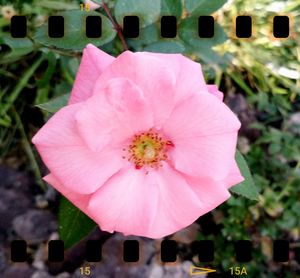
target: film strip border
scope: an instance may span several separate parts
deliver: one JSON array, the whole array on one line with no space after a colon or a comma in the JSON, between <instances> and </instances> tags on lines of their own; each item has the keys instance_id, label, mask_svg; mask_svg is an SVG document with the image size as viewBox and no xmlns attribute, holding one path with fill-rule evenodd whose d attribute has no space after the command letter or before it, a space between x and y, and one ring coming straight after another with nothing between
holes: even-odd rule
<instances>
[{"instance_id":1,"label":"film strip border","mask_svg":"<svg viewBox=\"0 0 300 278\"><path fill-rule=\"evenodd\" d=\"M210 263L214 261L215 249L214 242L211 240L201 240L199 241L193 241L189 246L194 256L198 256L199 262ZM234 245L235 254L234 254L236 262L243 263L247 263L252 261L253 245L250 240L240 240L231 243ZM165 239L166 240L161 241L160 250L160 261L163 263L172 263L176 262L179 249L177 241ZM140 242L137 240L123 240L123 262L128 263L137 263L140 259ZM273 261L280 263L289 262L289 257L290 247L289 241L281 239L273 240ZM87 262L102 262L102 248L103 242L99 240L88 240L85 245L85 258ZM27 252L27 244L25 240L15 240L11 242L11 262L24 262L28 260L29 256ZM61 240L52 240L48 242L48 262L64 262L64 242Z\"/></svg>"},{"instance_id":2,"label":"film strip border","mask_svg":"<svg viewBox=\"0 0 300 278\"><path fill-rule=\"evenodd\" d=\"M292 19L289 15L275 15L272 19L272 36L276 39L286 39L290 37L292 24L291 25ZM235 38L242 39L250 39L253 35L253 18L249 15L240 15L235 18ZM65 18L62 16L56 15L54 16L49 16L48 21L48 36L51 38L63 38L65 33ZM198 16L198 34L199 38L204 38L209 39L214 37L214 29L215 17L208 15ZM123 35L127 38L138 38L140 34L140 20L138 16L131 15L123 17ZM167 16L162 16L160 22L160 32L162 38L175 38L177 35L177 20L176 16L169 15ZM85 33L87 38L100 38L102 35L102 20L101 16L87 16L86 19ZM10 31L13 38L23 38L27 36L27 17L20 15L18 16L13 16L11 19Z\"/></svg>"}]
</instances>

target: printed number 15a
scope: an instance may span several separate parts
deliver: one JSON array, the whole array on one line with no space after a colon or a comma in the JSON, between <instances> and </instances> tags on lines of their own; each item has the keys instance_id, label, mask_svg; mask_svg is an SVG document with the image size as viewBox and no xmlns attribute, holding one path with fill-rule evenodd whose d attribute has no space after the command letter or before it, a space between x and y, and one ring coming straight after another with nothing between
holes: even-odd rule
<instances>
[{"instance_id":1,"label":"printed number 15a","mask_svg":"<svg viewBox=\"0 0 300 278\"><path fill-rule=\"evenodd\" d=\"M230 267L229 270L230 270L230 274L233 275L239 276L246 275L247 275L247 271L245 267Z\"/></svg>"}]
</instances>

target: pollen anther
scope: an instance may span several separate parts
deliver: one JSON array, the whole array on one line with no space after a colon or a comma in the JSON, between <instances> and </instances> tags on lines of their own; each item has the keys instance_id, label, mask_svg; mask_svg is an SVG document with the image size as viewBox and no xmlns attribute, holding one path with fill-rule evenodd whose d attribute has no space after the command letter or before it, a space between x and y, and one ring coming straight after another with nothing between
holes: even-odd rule
<instances>
[{"instance_id":1,"label":"pollen anther","mask_svg":"<svg viewBox=\"0 0 300 278\"><path fill-rule=\"evenodd\" d=\"M145 166L152 168L158 168L162 166L162 161L167 160L168 156L167 157L167 152L169 147L174 147L174 144L170 140L166 140L161 137L157 132L151 129L147 132L143 132L139 134L134 135L131 143L126 150L127 150L128 154L127 154L126 158L135 165L135 169L140 169Z\"/></svg>"}]
</instances>

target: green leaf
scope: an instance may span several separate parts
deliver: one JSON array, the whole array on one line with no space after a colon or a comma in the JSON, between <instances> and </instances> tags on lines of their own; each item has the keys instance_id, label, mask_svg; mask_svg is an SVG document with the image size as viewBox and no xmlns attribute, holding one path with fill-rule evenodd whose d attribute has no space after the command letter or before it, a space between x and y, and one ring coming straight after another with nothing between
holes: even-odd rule
<instances>
[{"instance_id":1,"label":"green leaf","mask_svg":"<svg viewBox=\"0 0 300 278\"><path fill-rule=\"evenodd\" d=\"M53 99L48 102L41 104L35 105L41 109L46 111L50 113L54 113L56 112L63 107L67 105L68 100L70 96L70 94L68 93L61 96L57 97Z\"/></svg>"},{"instance_id":2,"label":"green leaf","mask_svg":"<svg viewBox=\"0 0 300 278\"><path fill-rule=\"evenodd\" d=\"M93 221L65 198L61 197L59 209L59 213L58 217L59 223L59 233L60 239L64 241L65 249L68 249L81 240L91 232L96 226L95 222Z\"/></svg>"},{"instance_id":3,"label":"green leaf","mask_svg":"<svg viewBox=\"0 0 300 278\"><path fill-rule=\"evenodd\" d=\"M57 62L57 60L55 55L53 52L49 51L50 52L46 53L43 54L48 63L47 69L46 70L42 78L43 79L38 80L37 83L38 87L42 87L48 85L51 79L53 74L54 74Z\"/></svg>"},{"instance_id":4,"label":"green leaf","mask_svg":"<svg viewBox=\"0 0 300 278\"><path fill-rule=\"evenodd\" d=\"M143 0L117 0L115 6L114 10L114 14L118 22L122 27L123 25L123 17L129 15L135 15L139 17L140 21L140 27L142 28L151 24L155 22L160 18L161 6L161 0L151 0L147 1Z\"/></svg>"},{"instance_id":5,"label":"green leaf","mask_svg":"<svg viewBox=\"0 0 300 278\"><path fill-rule=\"evenodd\" d=\"M185 51L185 46L183 42L177 37L173 39L169 39L161 38L159 32L159 28L158 24L152 24L140 30L140 34L139 38L135 39L128 39L127 42L130 47L134 48L135 51L144 51L164 53L181 53Z\"/></svg>"},{"instance_id":6,"label":"green leaf","mask_svg":"<svg viewBox=\"0 0 300 278\"><path fill-rule=\"evenodd\" d=\"M181 42L177 41L159 41L145 47L145 48L142 50L151 52L168 53L180 53L184 52L185 48L183 44Z\"/></svg>"},{"instance_id":7,"label":"green leaf","mask_svg":"<svg viewBox=\"0 0 300 278\"><path fill-rule=\"evenodd\" d=\"M109 42L113 40L116 35L116 32L112 24L108 18L98 12L92 11L87 12L78 10L72 10L70 11L60 12L59 15L63 16L65 21L65 33L63 38L50 38L48 35L48 23L43 25L38 28L34 36L34 40L46 46L55 47L63 49L74 50L82 50L89 42L97 46L100 46ZM99 38L87 38L85 33L86 19L87 16L101 16L102 20L102 36Z\"/></svg>"},{"instance_id":8,"label":"green leaf","mask_svg":"<svg viewBox=\"0 0 300 278\"><path fill-rule=\"evenodd\" d=\"M237 149L235 158L242 175L243 176L245 180L242 182L230 188L230 191L237 194L241 195L249 199L254 200L258 200L258 196L259 196L257 189L255 185L250 171L246 161L245 160L241 153L240 153Z\"/></svg>"},{"instance_id":9,"label":"green leaf","mask_svg":"<svg viewBox=\"0 0 300 278\"><path fill-rule=\"evenodd\" d=\"M176 16L178 20L181 18L183 8L182 5L182 1L180 0L161 0L161 15L171 15Z\"/></svg>"},{"instance_id":10,"label":"green leaf","mask_svg":"<svg viewBox=\"0 0 300 278\"><path fill-rule=\"evenodd\" d=\"M203 15L209 15L216 11L224 5L227 1L228 0L186 0L185 3L186 8L189 14L194 15L198 15L196 16Z\"/></svg>"},{"instance_id":11,"label":"green leaf","mask_svg":"<svg viewBox=\"0 0 300 278\"><path fill-rule=\"evenodd\" d=\"M196 48L192 46L188 45L186 45L186 51L191 54L196 56L197 58L201 60L206 64L211 66L213 64L218 64L221 68L225 70L227 68L223 68L225 67L229 60L228 56L224 55L225 56L221 56L215 51L211 48L205 47L199 47L199 46Z\"/></svg>"},{"instance_id":12,"label":"green leaf","mask_svg":"<svg viewBox=\"0 0 300 278\"><path fill-rule=\"evenodd\" d=\"M140 34L138 38L128 39L127 42L129 46L135 49L135 51L141 51L146 46L154 43L158 41L160 37L158 27L155 25L157 24L151 24L146 27L141 29L140 32Z\"/></svg>"},{"instance_id":13,"label":"green leaf","mask_svg":"<svg viewBox=\"0 0 300 278\"><path fill-rule=\"evenodd\" d=\"M6 100L5 98L5 102L1 102L0 116L4 115L8 111L19 96L23 89L28 85L28 81L39 67L45 58L42 56L32 62L30 66L23 74L19 79L16 85L12 91L8 94Z\"/></svg>"},{"instance_id":14,"label":"green leaf","mask_svg":"<svg viewBox=\"0 0 300 278\"><path fill-rule=\"evenodd\" d=\"M0 43L8 45L10 47L11 51L3 55L0 60L0 64L9 63L7 62L12 63L33 51L34 50L34 46L30 39L26 38L14 38L5 35L1 38L0 39Z\"/></svg>"},{"instance_id":15,"label":"green leaf","mask_svg":"<svg viewBox=\"0 0 300 278\"><path fill-rule=\"evenodd\" d=\"M183 20L180 24L178 30L179 37L185 42L197 50L197 48L202 49L206 48L210 48L216 45L223 43L227 40L227 36L222 27L216 22L215 21L214 28L214 34L213 38L200 38L198 34L198 21L197 17L193 17Z\"/></svg>"}]
</instances>

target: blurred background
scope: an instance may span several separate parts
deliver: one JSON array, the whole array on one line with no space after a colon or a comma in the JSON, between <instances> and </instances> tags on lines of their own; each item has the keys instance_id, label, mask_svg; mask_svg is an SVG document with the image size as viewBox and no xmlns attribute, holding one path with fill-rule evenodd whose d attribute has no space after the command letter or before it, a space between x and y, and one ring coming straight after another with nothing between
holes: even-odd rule
<instances>
[{"instance_id":1,"label":"blurred background","mask_svg":"<svg viewBox=\"0 0 300 278\"><path fill-rule=\"evenodd\" d=\"M244 0L188 1L154 0L150 2L145 1L139 6L132 0L107 1L106 6L115 21L121 25L123 15L134 14L143 18L139 39L126 39L124 44L111 26L107 11L101 6L95 11L89 11L78 1L62 1L42 0L10 1L0 0L0 205L0 269L2 277L82 277L80 270L81 265L92 265L91 277L189 277L189 265L199 263L191 253L190 244L193 240L208 239L215 241L215 261L204 266L219 270L207 277L231 277L229 267L246 266L248 277L300 277L300 72L300 38L299 34L300 18L300 0L279 1L263 0L258 1ZM155 258L159 251L158 241L139 238L144 246L145 259L143 263L129 267L119 262L123 236L119 234L110 235L95 228L88 237L104 240L108 259L102 264L87 264L84 260L84 241L66 251L66 263L52 264L47 262L46 242L59 237L59 194L50 186L42 182L41 177L48 172L30 142L32 137L48 118L65 103L70 92L80 60L82 48L91 41L103 50L115 56L121 53L126 46L133 51L146 51L170 53L181 53L201 63L208 83L216 84L225 95L225 102L238 116L243 125L239 133L238 148L247 160L260 195L258 202L234 195L218 208L200 218L190 227L170 237L178 241L180 262L175 266L160 265ZM47 16L55 14L64 15L67 22L66 36L61 41L47 37ZM232 240L249 239L254 243L253 260L249 263L239 264L235 261ZM27 263L12 264L9 260L9 244L12 239L26 239L30 258ZM272 39L272 17L277 14L288 14L291 18L291 33L288 39ZM253 16L254 33L252 39L235 39L234 17L245 14ZM217 22L214 39L198 39L197 34L197 15L212 14ZM85 16L100 13L103 17L102 37L98 39L85 38L85 27L82 20ZM272 242L275 238L290 240L290 261L286 263L275 263L272 259ZM173 39L160 38L159 24L161 15L177 15L178 35ZM27 15L28 37L14 40L10 35L10 18L14 15Z\"/></svg>"}]
</instances>

